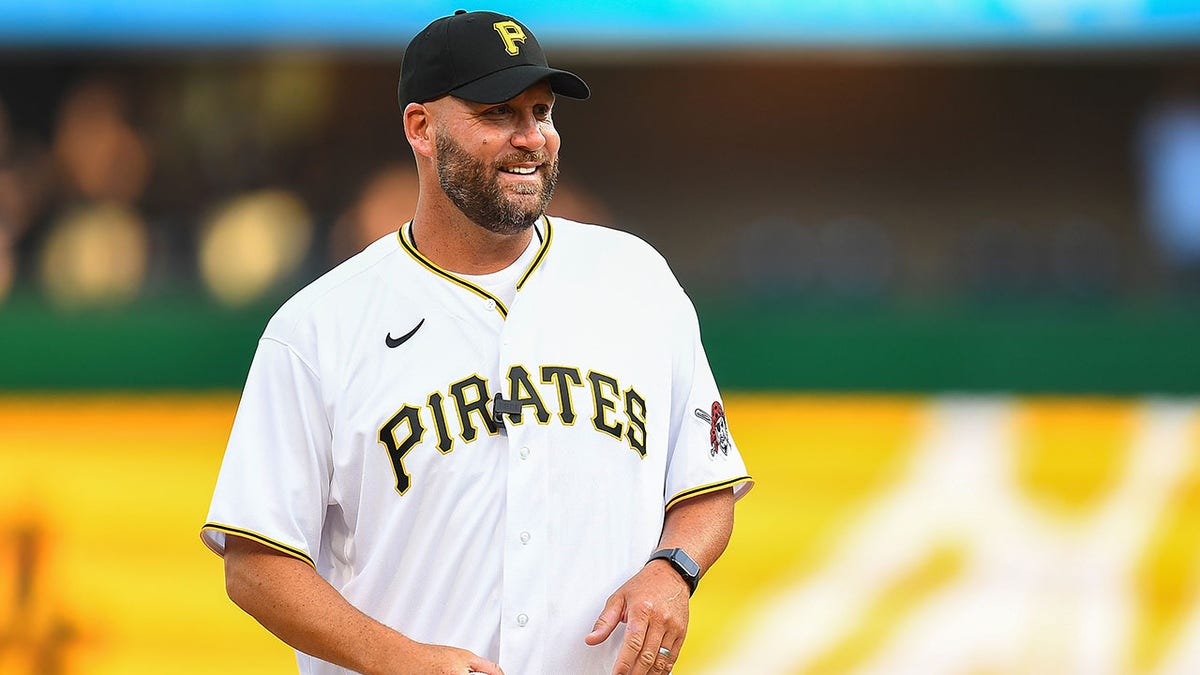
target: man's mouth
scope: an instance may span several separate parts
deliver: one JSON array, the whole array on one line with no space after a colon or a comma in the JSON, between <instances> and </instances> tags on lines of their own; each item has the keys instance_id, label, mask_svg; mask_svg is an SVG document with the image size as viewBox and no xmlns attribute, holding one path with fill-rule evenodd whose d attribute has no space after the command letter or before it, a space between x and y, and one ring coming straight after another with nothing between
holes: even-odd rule
<instances>
[{"instance_id":1,"label":"man's mouth","mask_svg":"<svg viewBox=\"0 0 1200 675\"><path fill-rule=\"evenodd\" d=\"M501 168L502 172L518 175L530 175L535 173L539 167L535 166L515 166L513 167L505 167Z\"/></svg>"}]
</instances>

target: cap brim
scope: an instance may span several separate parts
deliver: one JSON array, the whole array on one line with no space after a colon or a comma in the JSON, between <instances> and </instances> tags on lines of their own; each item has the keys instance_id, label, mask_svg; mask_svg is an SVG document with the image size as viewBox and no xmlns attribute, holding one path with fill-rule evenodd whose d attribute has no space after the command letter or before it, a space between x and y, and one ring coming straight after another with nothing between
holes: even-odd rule
<instances>
[{"instance_id":1,"label":"cap brim","mask_svg":"<svg viewBox=\"0 0 1200 675\"><path fill-rule=\"evenodd\" d=\"M459 98L479 103L493 104L510 100L538 82L544 80L548 80L554 93L565 97L582 100L590 97L590 90L584 81L576 75L567 71L537 65L528 64L515 66L495 72L454 89L448 93Z\"/></svg>"}]
</instances>

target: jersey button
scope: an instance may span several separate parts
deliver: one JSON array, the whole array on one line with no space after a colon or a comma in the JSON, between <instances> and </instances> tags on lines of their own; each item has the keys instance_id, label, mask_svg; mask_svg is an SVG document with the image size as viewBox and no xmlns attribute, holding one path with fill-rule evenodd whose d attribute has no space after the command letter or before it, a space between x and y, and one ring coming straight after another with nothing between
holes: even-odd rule
<instances>
[{"instance_id":1,"label":"jersey button","mask_svg":"<svg viewBox=\"0 0 1200 675\"><path fill-rule=\"evenodd\" d=\"M527 459L530 454L530 449L527 447L522 447L519 452L519 454L522 460Z\"/></svg>"},{"instance_id":2,"label":"jersey button","mask_svg":"<svg viewBox=\"0 0 1200 675\"><path fill-rule=\"evenodd\" d=\"M495 300L489 299L485 301L485 306L488 311L494 311L497 307Z\"/></svg>"},{"instance_id":3,"label":"jersey button","mask_svg":"<svg viewBox=\"0 0 1200 675\"><path fill-rule=\"evenodd\" d=\"M528 544L531 538L531 534L527 531L521 532L519 537L522 544Z\"/></svg>"},{"instance_id":4,"label":"jersey button","mask_svg":"<svg viewBox=\"0 0 1200 675\"><path fill-rule=\"evenodd\" d=\"M526 614L522 613L516 617L517 624L522 627L526 626L529 620L529 618Z\"/></svg>"}]
</instances>

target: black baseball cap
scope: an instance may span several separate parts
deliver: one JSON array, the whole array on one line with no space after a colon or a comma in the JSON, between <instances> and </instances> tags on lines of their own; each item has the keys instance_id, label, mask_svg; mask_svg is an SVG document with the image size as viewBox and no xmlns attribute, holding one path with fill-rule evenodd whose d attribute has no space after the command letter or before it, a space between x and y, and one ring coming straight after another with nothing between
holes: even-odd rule
<instances>
[{"instance_id":1,"label":"black baseball cap","mask_svg":"<svg viewBox=\"0 0 1200 675\"><path fill-rule=\"evenodd\" d=\"M575 99L587 99L591 91L581 78L570 72L549 67L542 49L531 31L512 17L491 12L458 10L455 14L435 20L412 39L403 57L397 98L402 109L412 102L424 103L448 94L473 102L491 104L510 100L537 82L547 79L556 94Z\"/></svg>"}]
</instances>

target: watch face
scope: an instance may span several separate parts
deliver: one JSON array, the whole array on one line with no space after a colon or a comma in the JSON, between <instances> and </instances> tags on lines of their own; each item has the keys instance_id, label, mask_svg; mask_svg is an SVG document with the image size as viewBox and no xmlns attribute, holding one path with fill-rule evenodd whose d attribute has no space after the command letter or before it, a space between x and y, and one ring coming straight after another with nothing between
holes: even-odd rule
<instances>
[{"instance_id":1,"label":"watch face","mask_svg":"<svg viewBox=\"0 0 1200 675\"><path fill-rule=\"evenodd\" d=\"M677 549L675 553L672 557L673 561L688 575L694 579L698 577L700 572L699 565L680 549Z\"/></svg>"}]
</instances>

